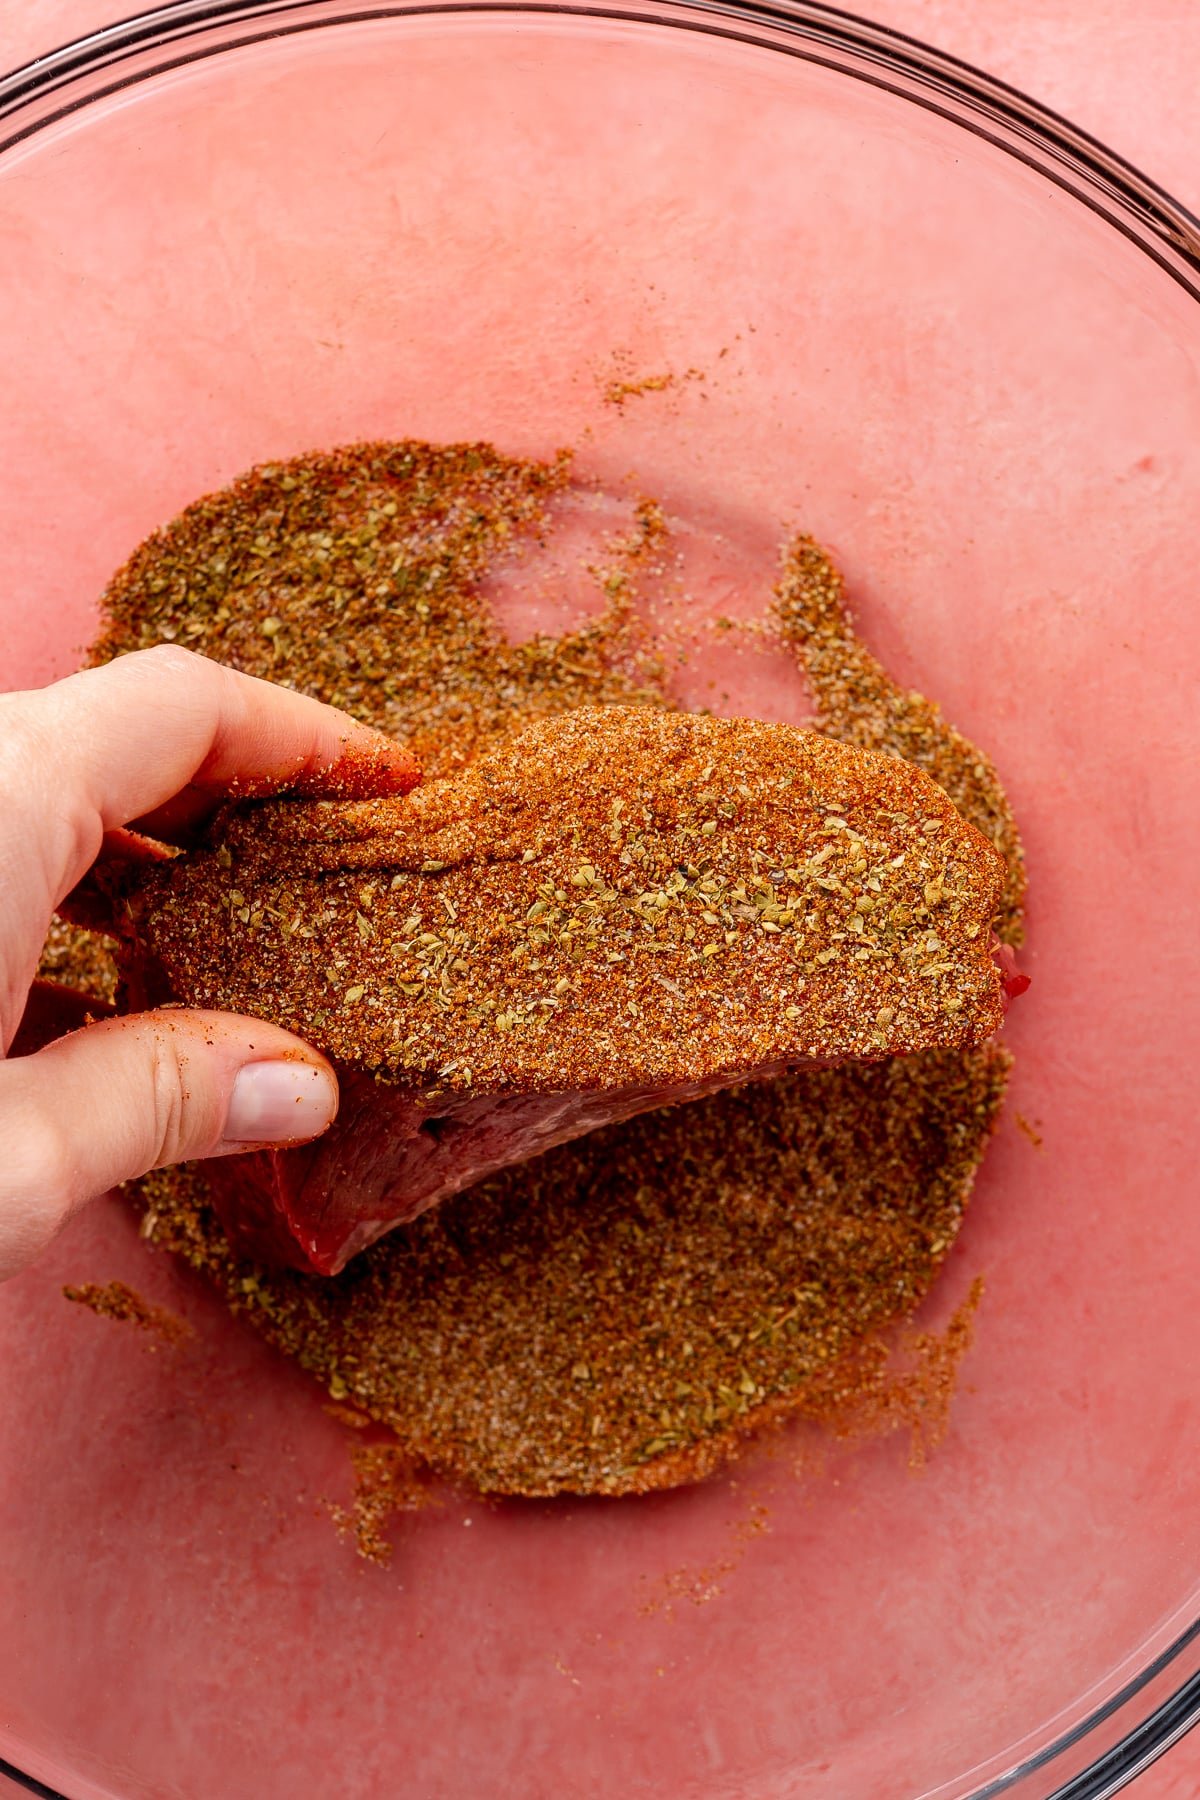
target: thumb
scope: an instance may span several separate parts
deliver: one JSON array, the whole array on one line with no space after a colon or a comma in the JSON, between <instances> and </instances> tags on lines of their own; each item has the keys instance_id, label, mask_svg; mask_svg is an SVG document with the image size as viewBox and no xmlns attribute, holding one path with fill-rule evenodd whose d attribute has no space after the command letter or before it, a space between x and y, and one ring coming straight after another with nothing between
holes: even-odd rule
<instances>
[{"instance_id":1,"label":"thumb","mask_svg":"<svg viewBox=\"0 0 1200 1800\"><path fill-rule=\"evenodd\" d=\"M339 1106L336 1076L323 1057L291 1034L256 1020L212 1012L166 1009L86 1026L34 1053L0 1062L0 1281L19 1271L44 1248L76 1209L109 1188L168 1163L309 1140L327 1129Z\"/></svg>"}]
</instances>

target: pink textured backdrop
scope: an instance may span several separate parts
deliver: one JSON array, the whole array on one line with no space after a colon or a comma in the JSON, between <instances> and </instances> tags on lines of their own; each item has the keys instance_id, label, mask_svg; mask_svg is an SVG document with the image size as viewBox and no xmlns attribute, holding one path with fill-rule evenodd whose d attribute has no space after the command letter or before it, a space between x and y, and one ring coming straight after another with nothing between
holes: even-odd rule
<instances>
[{"instance_id":1,"label":"pink textured backdrop","mask_svg":"<svg viewBox=\"0 0 1200 1800\"><path fill-rule=\"evenodd\" d=\"M894 28L934 44L1020 87L1116 148L1192 208L1200 211L1200 138L1195 97L1200 74L1200 4L1195 0L866 0L854 9ZM137 10L125 0L0 0L0 71L16 66ZM1126 1790L1140 1800L1195 1800L1200 1791L1200 1732L1196 1732ZM0 1776L0 1797L19 1792Z\"/></svg>"}]
</instances>

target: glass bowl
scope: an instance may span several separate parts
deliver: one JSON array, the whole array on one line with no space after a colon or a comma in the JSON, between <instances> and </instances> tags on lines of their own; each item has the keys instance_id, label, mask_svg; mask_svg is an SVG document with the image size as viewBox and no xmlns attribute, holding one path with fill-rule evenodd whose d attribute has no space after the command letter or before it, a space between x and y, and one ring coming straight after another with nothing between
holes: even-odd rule
<instances>
[{"instance_id":1,"label":"glass bowl","mask_svg":"<svg viewBox=\"0 0 1200 1800\"><path fill-rule=\"evenodd\" d=\"M0 1293L0 1757L69 1797L654 1795L853 1800L1109 1794L1192 1721L1200 1682L1200 1227L1194 1202L1197 802L1195 542L1200 511L1200 264L1195 223L1114 156L996 83L866 23L802 4L386 4L379 0L177 5L100 33L0 83L0 681L39 684L76 662L106 576L154 525L253 462L367 436L486 437L523 454L576 445L580 472L608 493L657 495L691 547L690 624L764 607L785 530L808 528L839 553L872 645L997 757L1029 846L1031 992L1009 1023L1017 1063L1010 1105L927 1319L945 1319L980 1272L987 1287L947 1440L916 1474L895 1437L824 1455L798 1432L703 1487L632 1503L448 1504L401 1525L390 1569L359 1566L327 1517L351 1486L345 1434L306 1379L233 1322L196 1280L145 1248L115 1199L85 1212L41 1264ZM119 1278L186 1315L197 1334L187 1355L163 1353L60 1299L63 1282ZM676 382L611 405L613 383L668 372Z\"/></svg>"}]
</instances>

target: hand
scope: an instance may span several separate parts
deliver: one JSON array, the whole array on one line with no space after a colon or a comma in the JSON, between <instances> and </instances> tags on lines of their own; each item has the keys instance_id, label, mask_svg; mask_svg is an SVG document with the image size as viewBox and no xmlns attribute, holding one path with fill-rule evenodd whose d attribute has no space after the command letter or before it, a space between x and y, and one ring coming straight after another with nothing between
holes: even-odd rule
<instances>
[{"instance_id":1,"label":"hand","mask_svg":"<svg viewBox=\"0 0 1200 1800\"><path fill-rule=\"evenodd\" d=\"M308 1140L328 1128L339 1105L336 1078L326 1059L289 1033L250 1018L171 1008L87 1025L29 1055L8 1056L29 995L51 914L95 861L107 833L132 824L147 834L172 838L230 791L408 791L419 775L406 751L341 712L170 645L132 654L35 692L0 695L0 1281L29 1264L79 1206L116 1184L172 1162Z\"/></svg>"}]
</instances>

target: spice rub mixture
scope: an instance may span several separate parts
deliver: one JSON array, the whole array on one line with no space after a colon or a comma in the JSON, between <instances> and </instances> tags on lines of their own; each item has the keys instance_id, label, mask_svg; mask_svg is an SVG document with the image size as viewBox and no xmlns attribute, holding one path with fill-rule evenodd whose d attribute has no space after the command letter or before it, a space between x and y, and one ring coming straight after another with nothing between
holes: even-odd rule
<instances>
[{"instance_id":1,"label":"spice rub mixture","mask_svg":"<svg viewBox=\"0 0 1200 1800\"><path fill-rule=\"evenodd\" d=\"M284 1023L343 1064L477 1094L697 1084L772 1065L901 1054L983 1042L1002 1022L1001 976L990 954L990 929L1004 878L1003 861L934 784L909 764L776 724L627 709L583 709L535 723L455 776L396 799L346 803L280 802L233 810L215 828L216 847L138 872L124 904L140 954L152 957L172 998Z\"/></svg>"},{"instance_id":2,"label":"spice rub mixture","mask_svg":"<svg viewBox=\"0 0 1200 1800\"><path fill-rule=\"evenodd\" d=\"M950 797L958 811L988 837L1002 857L1006 872L1005 891L994 923L998 937L1015 948L1022 944L1026 875L1023 849L1012 810L991 760L944 719L936 703L894 681L855 632L846 602L843 577L822 548L811 537L801 536L785 550L782 574L775 591L775 607L781 639L798 654L816 698L818 729L842 741L892 754L925 771Z\"/></svg>"},{"instance_id":3,"label":"spice rub mixture","mask_svg":"<svg viewBox=\"0 0 1200 1800\"><path fill-rule=\"evenodd\" d=\"M495 1176L395 1231L332 1281L238 1262L203 1210L203 1175L149 1177L152 1240L181 1253L215 1280L233 1308L320 1378L331 1394L392 1428L413 1455L490 1493L637 1492L696 1478L725 1461L741 1436L784 1410L804 1411L806 1389L869 1333L912 1311L926 1292L959 1226L971 1180L1002 1100L1008 1058L987 1049L793 1074L614 1126Z\"/></svg>"},{"instance_id":4,"label":"spice rub mixture","mask_svg":"<svg viewBox=\"0 0 1200 1800\"><path fill-rule=\"evenodd\" d=\"M662 674L627 599L639 566L663 529L658 508L643 502L630 533L612 544L595 576L609 603L600 617L558 639L539 636L517 646L503 639L479 590L480 578L547 527L547 509L569 484L569 458L545 464L506 457L488 444L438 446L412 441L359 445L253 469L217 494L201 499L145 541L113 579L104 598L105 623L90 656L93 663L164 641L176 642L247 672L318 696L410 745L427 778L460 768L483 744L502 739L536 717L588 704L662 704Z\"/></svg>"},{"instance_id":5,"label":"spice rub mixture","mask_svg":"<svg viewBox=\"0 0 1200 1800\"><path fill-rule=\"evenodd\" d=\"M116 942L106 936L82 930L55 917L52 922L40 959L38 973L40 978L69 988L105 1003L110 1003L116 998L117 974L115 960Z\"/></svg>"},{"instance_id":6,"label":"spice rub mixture","mask_svg":"<svg viewBox=\"0 0 1200 1800\"><path fill-rule=\"evenodd\" d=\"M206 1199L203 1170L158 1172L144 1184L144 1235L199 1267L253 1324L322 1379L332 1397L391 1427L413 1456L495 1493L626 1492L671 1485L717 1467L752 1428L783 1413L828 1410L830 1394L855 1381L870 1334L907 1315L929 1289L953 1239L1003 1097L1009 1056L987 1046L939 1049L893 1062L809 1070L610 1127L494 1177L394 1233L333 1280L257 1268L234 1257ZM462 766L533 719L601 701L671 708L669 680L655 665L635 609L636 557L629 556L603 615L575 634L514 647L501 640L476 585L488 560L537 527L547 501L570 478L565 464L521 464L480 446L373 445L259 469L155 535L111 584L98 660L168 637L327 698L409 741L435 773ZM853 636L836 571L804 540L790 550L775 602L778 627L807 670L828 735L898 751L921 764L1006 857L1005 936L1019 935L1023 882L1016 829L991 765L926 702L897 688Z\"/></svg>"}]
</instances>

